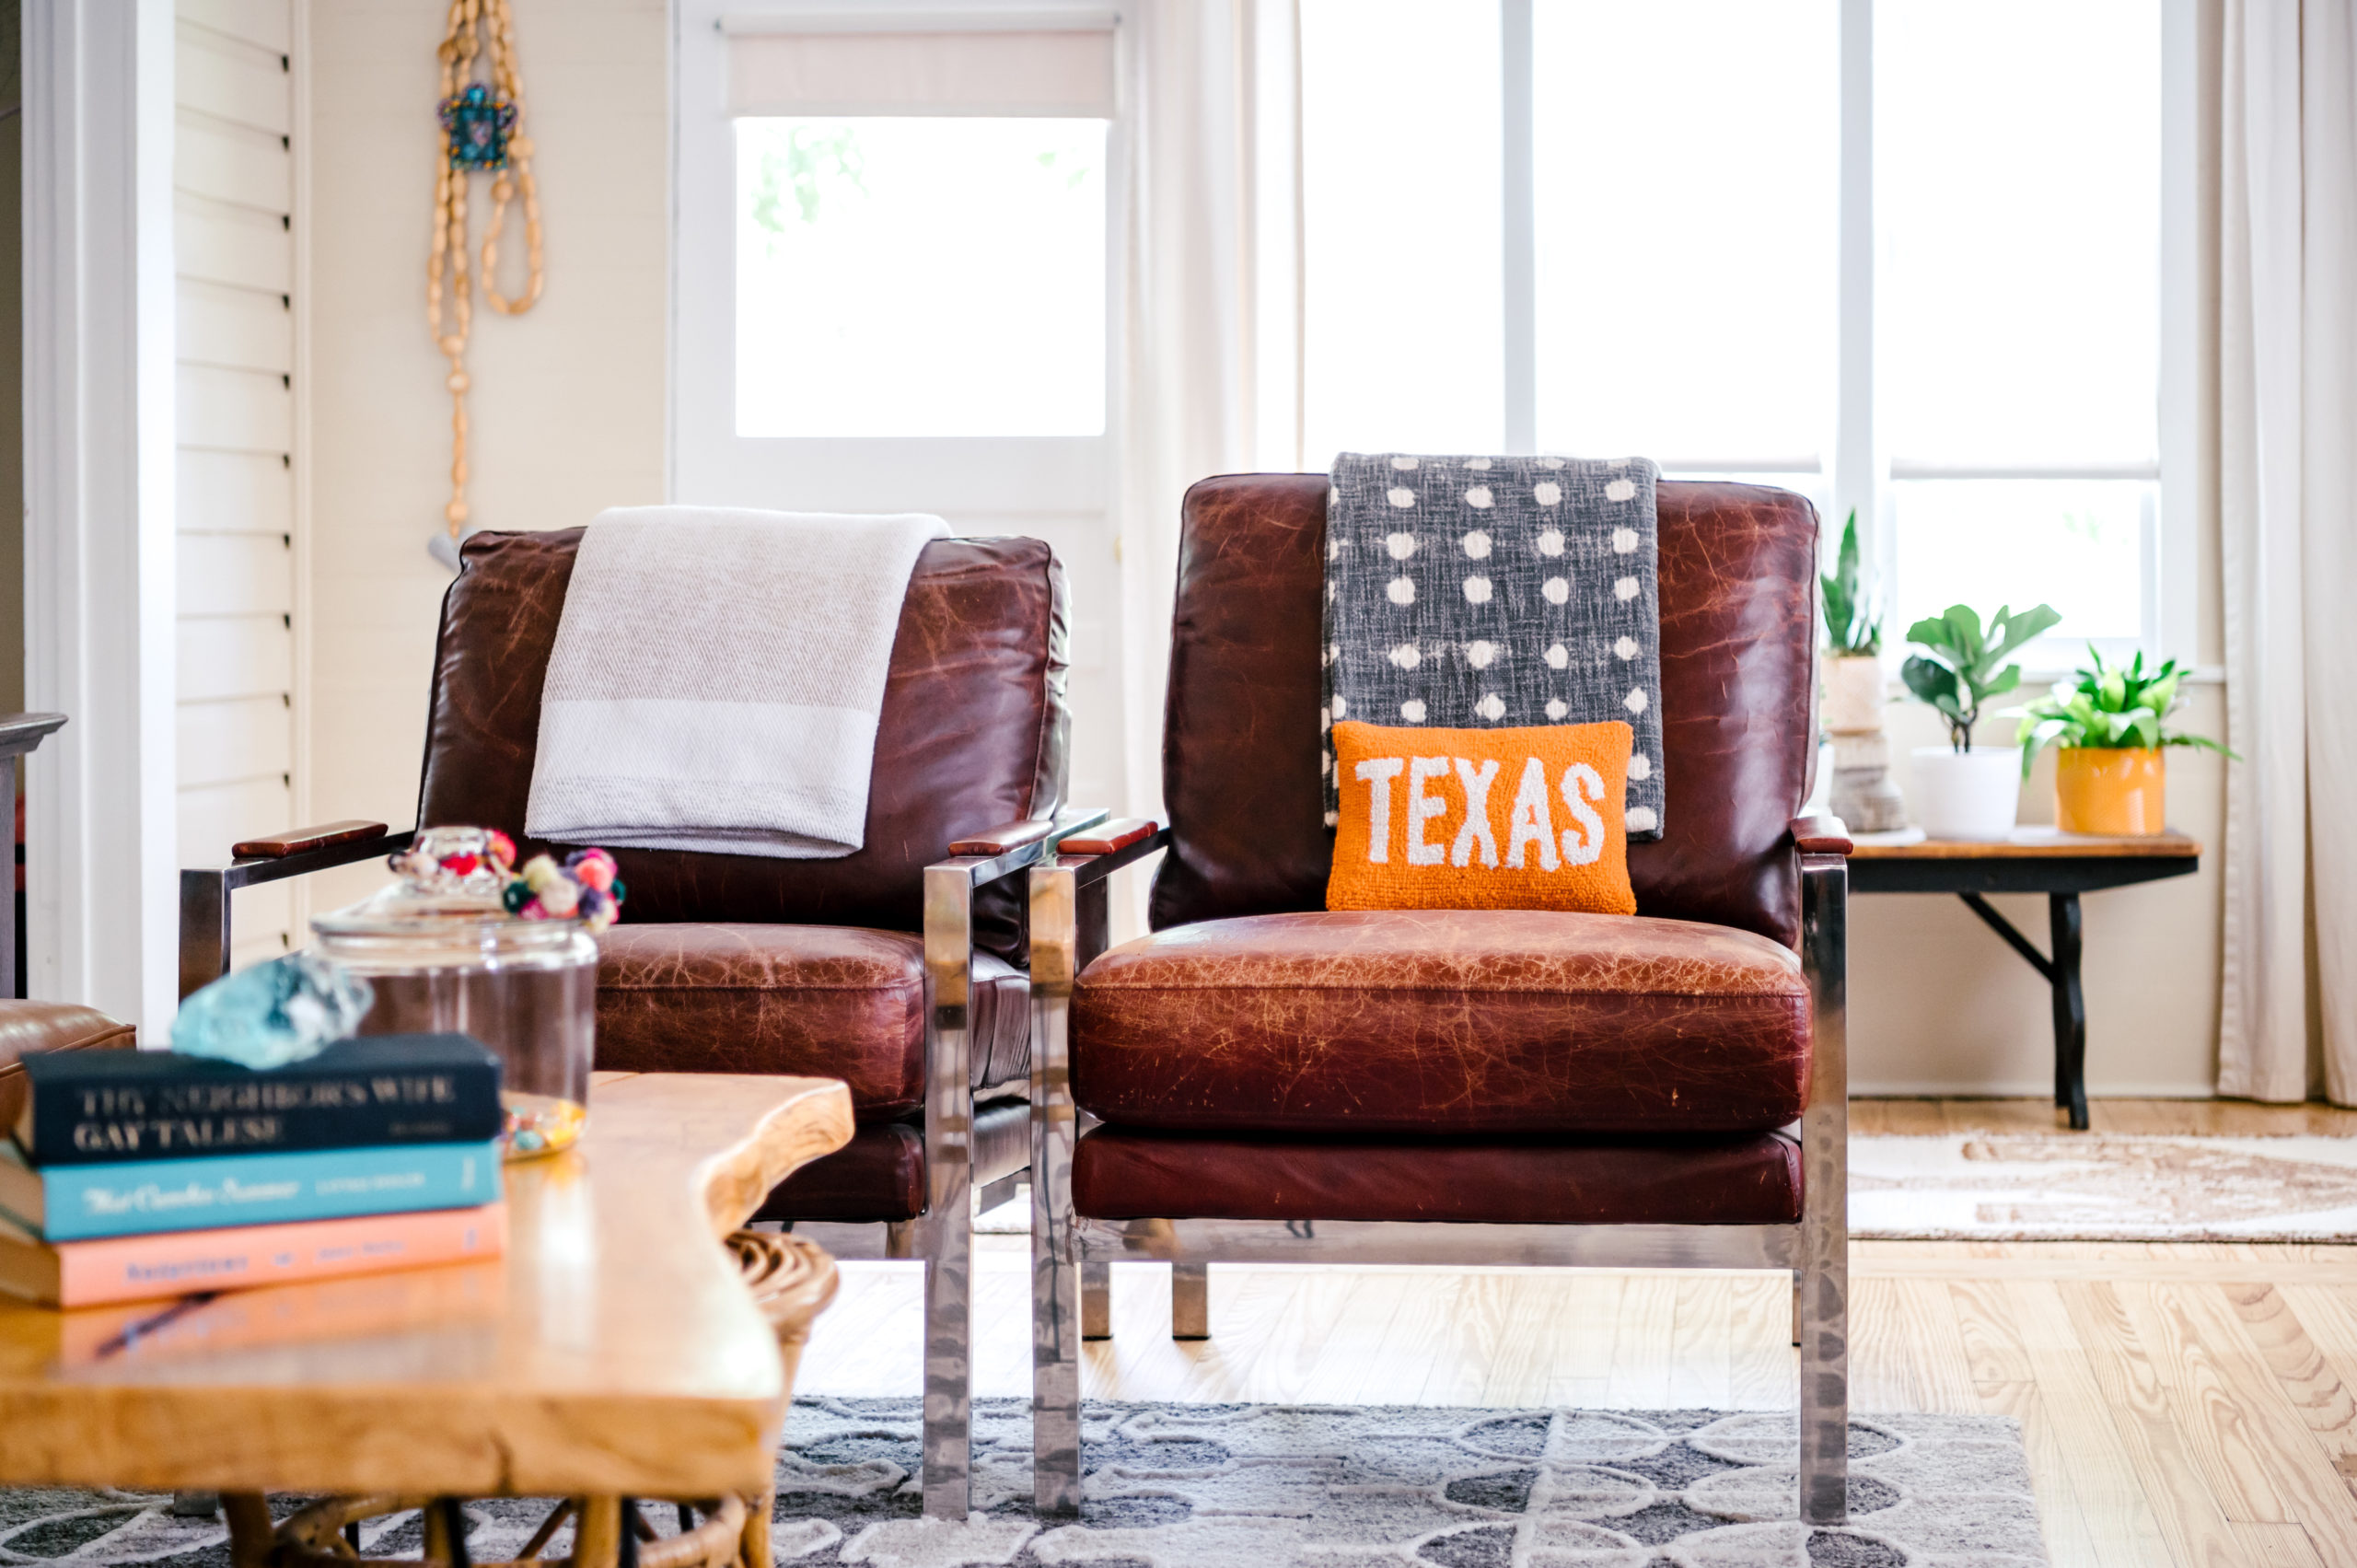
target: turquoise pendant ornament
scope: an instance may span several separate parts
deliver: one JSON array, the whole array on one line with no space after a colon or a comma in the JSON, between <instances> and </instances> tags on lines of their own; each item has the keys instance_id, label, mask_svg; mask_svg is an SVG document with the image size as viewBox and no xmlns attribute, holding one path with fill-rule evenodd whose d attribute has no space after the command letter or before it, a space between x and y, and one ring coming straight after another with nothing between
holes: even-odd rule
<instances>
[{"instance_id":1,"label":"turquoise pendant ornament","mask_svg":"<svg viewBox=\"0 0 2357 1568\"><path fill-rule=\"evenodd\" d=\"M486 85L477 81L441 104L438 116L447 134L449 163L455 168L469 170L498 170L507 168L509 137L518 111L506 99L493 97Z\"/></svg>"}]
</instances>

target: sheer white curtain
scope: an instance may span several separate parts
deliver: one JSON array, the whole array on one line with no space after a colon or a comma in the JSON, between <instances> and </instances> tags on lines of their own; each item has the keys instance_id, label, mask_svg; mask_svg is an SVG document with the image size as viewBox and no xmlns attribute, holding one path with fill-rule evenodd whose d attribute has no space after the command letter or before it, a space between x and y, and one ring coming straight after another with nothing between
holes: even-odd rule
<instances>
[{"instance_id":1,"label":"sheer white curtain","mask_svg":"<svg viewBox=\"0 0 2357 1568\"><path fill-rule=\"evenodd\" d=\"M2312 1086L2311 1040L2322 1040L2322 1086L2334 1101L2357 1102L2357 709L2347 677L2357 659L2357 0L2226 0L2223 12L2221 195L2220 468L2229 741L2243 760L2228 768L2219 1092L2277 1100L2303 1098Z\"/></svg>"},{"instance_id":2,"label":"sheer white curtain","mask_svg":"<svg viewBox=\"0 0 2357 1568\"><path fill-rule=\"evenodd\" d=\"M1161 818L1161 742L1181 496L1202 477L1263 468L1299 466L1297 21L1295 0L1146 0L1124 10L1130 134L1124 245L1120 540L1123 588L1123 685L1129 811Z\"/></svg>"}]
</instances>

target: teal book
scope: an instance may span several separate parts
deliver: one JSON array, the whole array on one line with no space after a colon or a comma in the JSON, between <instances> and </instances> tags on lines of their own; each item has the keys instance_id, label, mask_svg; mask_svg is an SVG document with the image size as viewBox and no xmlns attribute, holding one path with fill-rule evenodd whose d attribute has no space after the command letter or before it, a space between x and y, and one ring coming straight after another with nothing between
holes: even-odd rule
<instances>
[{"instance_id":1,"label":"teal book","mask_svg":"<svg viewBox=\"0 0 2357 1568\"><path fill-rule=\"evenodd\" d=\"M477 1206L501 1199L501 1150L496 1141L344 1148L104 1164L29 1167L13 1145L0 1146L0 1213L52 1242Z\"/></svg>"}]
</instances>

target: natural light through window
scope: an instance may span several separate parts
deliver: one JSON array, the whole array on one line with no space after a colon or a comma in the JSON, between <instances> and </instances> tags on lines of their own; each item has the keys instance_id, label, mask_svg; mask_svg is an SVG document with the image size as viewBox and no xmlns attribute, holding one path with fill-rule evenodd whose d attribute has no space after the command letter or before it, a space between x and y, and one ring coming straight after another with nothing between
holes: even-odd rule
<instances>
[{"instance_id":1,"label":"natural light through window","mask_svg":"<svg viewBox=\"0 0 2357 1568\"><path fill-rule=\"evenodd\" d=\"M736 427L740 437L1094 436L1106 425L1106 122L1090 118L737 119L737 215Z\"/></svg>"},{"instance_id":2,"label":"natural light through window","mask_svg":"<svg viewBox=\"0 0 2357 1568\"><path fill-rule=\"evenodd\" d=\"M2134 641L2150 615L2145 588L2158 468L2160 10L2146 0L1994 0L1969 7L1887 0L1875 8L1880 434L1890 460L1897 608L1900 623L1961 598L1982 608L2046 600L2064 616L2049 641L2064 653L2087 639Z\"/></svg>"},{"instance_id":3,"label":"natural light through window","mask_svg":"<svg viewBox=\"0 0 2357 1568\"><path fill-rule=\"evenodd\" d=\"M1592 457L1643 453L1666 463L1815 465L1830 444L1833 389L1838 171L1837 9L1834 1L1693 0L1674 6L1611 0L1538 0L1534 10L1534 142L1537 307L1537 436L1541 449Z\"/></svg>"},{"instance_id":4,"label":"natural light through window","mask_svg":"<svg viewBox=\"0 0 2357 1568\"><path fill-rule=\"evenodd\" d=\"M1337 448L1495 451L1503 438L1499 34L1496 5L1434 6L1426 0L1306 0L1302 8L1306 419L1308 459L1322 466Z\"/></svg>"}]
</instances>

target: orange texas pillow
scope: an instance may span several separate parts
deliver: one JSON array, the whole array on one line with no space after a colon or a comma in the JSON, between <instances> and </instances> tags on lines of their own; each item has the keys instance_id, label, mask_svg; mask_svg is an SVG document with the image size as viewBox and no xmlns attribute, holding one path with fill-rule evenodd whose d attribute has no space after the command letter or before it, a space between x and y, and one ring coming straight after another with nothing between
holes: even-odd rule
<instances>
[{"instance_id":1,"label":"orange texas pillow","mask_svg":"<svg viewBox=\"0 0 2357 1568\"><path fill-rule=\"evenodd\" d=\"M1634 732L1623 722L1486 729L1385 727L1349 720L1331 726L1341 785L1341 810L1326 906L1330 910L1414 909L1531 909L1631 914L1637 909L1627 867L1626 777Z\"/></svg>"}]
</instances>

